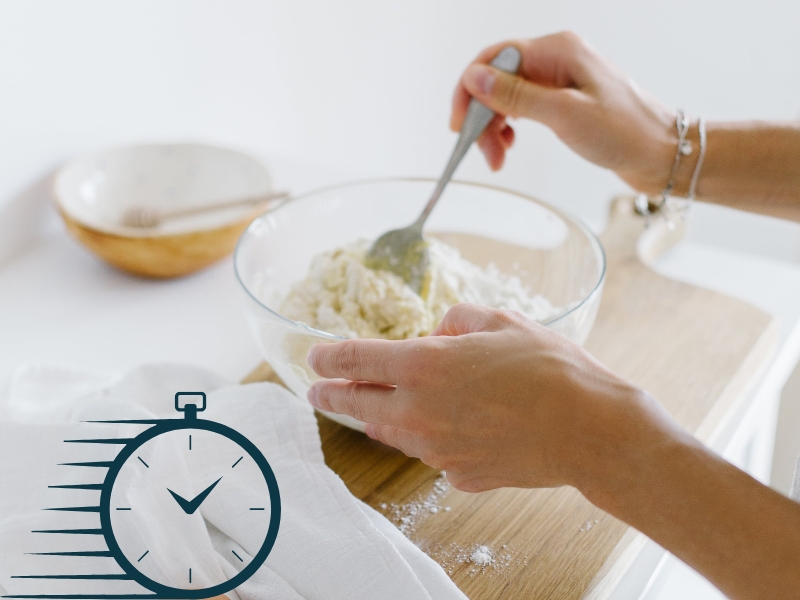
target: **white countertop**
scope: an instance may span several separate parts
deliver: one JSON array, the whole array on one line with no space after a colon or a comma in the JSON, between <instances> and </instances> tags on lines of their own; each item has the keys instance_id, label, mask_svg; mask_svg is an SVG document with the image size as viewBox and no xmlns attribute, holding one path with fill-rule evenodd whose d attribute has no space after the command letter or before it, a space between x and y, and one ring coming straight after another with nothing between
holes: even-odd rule
<instances>
[{"instance_id":1,"label":"white countertop","mask_svg":"<svg viewBox=\"0 0 800 600\"><path fill-rule=\"evenodd\" d=\"M177 280L155 281L134 278L109 267L92 256L62 231L48 237L0 271L0 380L5 380L16 365L30 362L51 363L105 371L124 371L139 363L155 361L180 361L209 367L233 380L238 380L259 361L258 351L247 329L239 303L237 284L230 257L198 274Z\"/></svg>"},{"instance_id":2,"label":"white countertop","mask_svg":"<svg viewBox=\"0 0 800 600\"><path fill-rule=\"evenodd\" d=\"M27 217L19 223L0 219L0 236L22 225L29 227L32 241L26 249L0 264L0 385L7 380L17 366L28 363L48 363L102 371L122 372L142 363L158 361L178 361L207 367L237 382L261 361L259 352L248 330L240 304L239 291L230 256L202 272L178 279L159 281L133 277L108 266L90 253L69 236L61 224L42 228ZM277 188L301 192L347 178L340 174L286 160L269 160ZM55 212L49 207L33 210L39 221L53 221Z\"/></svg>"}]
</instances>

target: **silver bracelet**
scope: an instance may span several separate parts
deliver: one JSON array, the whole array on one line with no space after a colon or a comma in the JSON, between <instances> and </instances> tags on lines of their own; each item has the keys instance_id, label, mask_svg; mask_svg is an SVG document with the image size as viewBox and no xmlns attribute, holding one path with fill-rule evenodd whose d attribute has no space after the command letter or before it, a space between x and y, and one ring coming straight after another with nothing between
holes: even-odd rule
<instances>
[{"instance_id":1,"label":"silver bracelet","mask_svg":"<svg viewBox=\"0 0 800 600\"><path fill-rule=\"evenodd\" d=\"M696 196L696 190L697 184L703 163L706 151L707 139L705 121L704 117L700 117L698 125L700 146L699 151L699 156L693 173L687 198L690 202L694 200Z\"/></svg>"},{"instance_id":2,"label":"silver bracelet","mask_svg":"<svg viewBox=\"0 0 800 600\"><path fill-rule=\"evenodd\" d=\"M699 119L699 133L700 147L699 156L691 178L689 191L686 198L673 198L671 194L674 188L674 179L683 156L690 156L693 152L693 145L691 141L686 139L689 129L689 123L682 109L677 109L676 114L676 127L678 134L678 144L666 187L655 199L643 194L638 195L635 201L636 211L649 218L659 213L666 221L667 226L671 229L675 228L676 216L685 219L690 205L695 197L696 189L706 150L706 133L704 117Z\"/></svg>"},{"instance_id":3,"label":"silver bracelet","mask_svg":"<svg viewBox=\"0 0 800 600\"><path fill-rule=\"evenodd\" d=\"M693 151L693 144L686 138L689 128L689 123L682 109L677 109L676 114L676 127L678 134L678 143L674 160L670 172L667 184L661 194L662 200L662 204L666 203L667 199L670 195L674 187L674 178L680 164L682 156L689 156Z\"/></svg>"}]
</instances>

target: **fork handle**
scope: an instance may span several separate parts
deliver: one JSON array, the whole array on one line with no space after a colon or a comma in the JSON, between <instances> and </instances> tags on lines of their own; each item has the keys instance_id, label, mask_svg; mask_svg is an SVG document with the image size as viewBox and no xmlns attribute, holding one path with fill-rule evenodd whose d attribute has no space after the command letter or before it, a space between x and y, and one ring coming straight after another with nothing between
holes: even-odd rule
<instances>
[{"instance_id":1,"label":"fork handle","mask_svg":"<svg viewBox=\"0 0 800 600\"><path fill-rule=\"evenodd\" d=\"M471 146L480 136L494 117L496 113L472 97L457 142L449 161L430 199L415 223L420 230L456 169ZM499 52L490 64L497 69L510 73L516 74L519 68L521 60L521 53L515 46L508 46Z\"/></svg>"}]
</instances>

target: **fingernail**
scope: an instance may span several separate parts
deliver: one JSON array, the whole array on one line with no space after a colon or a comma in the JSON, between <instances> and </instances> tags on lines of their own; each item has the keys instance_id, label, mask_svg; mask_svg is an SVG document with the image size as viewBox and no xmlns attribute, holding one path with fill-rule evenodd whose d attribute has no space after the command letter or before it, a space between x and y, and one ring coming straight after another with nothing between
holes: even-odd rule
<instances>
[{"instance_id":1,"label":"fingernail","mask_svg":"<svg viewBox=\"0 0 800 600\"><path fill-rule=\"evenodd\" d=\"M307 354L307 361L312 370L316 371L315 366L315 359L316 349L317 345L310 348Z\"/></svg>"},{"instance_id":2,"label":"fingernail","mask_svg":"<svg viewBox=\"0 0 800 600\"><path fill-rule=\"evenodd\" d=\"M368 424L365 424L365 431L366 435L372 439L377 439L374 432L374 425L370 423L366 423Z\"/></svg>"},{"instance_id":3,"label":"fingernail","mask_svg":"<svg viewBox=\"0 0 800 600\"><path fill-rule=\"evenodd\" d=\"M465 74L465 86L484 95L490 95L494 87L496 79L495 75L490 68L484 65L480 65L476 64L469 67Z\"/></svg>"},{"instance_id":4,"label":"fingernail","mask_svg":"<svg viewBox=\"0 0 800 600\"><path fill-rule=\"evenodd\" d=\"M312 406L317 407L318 405L318 391L316 387L312 386L307 393L307 398Z\"/></svg>"}]
</instances>

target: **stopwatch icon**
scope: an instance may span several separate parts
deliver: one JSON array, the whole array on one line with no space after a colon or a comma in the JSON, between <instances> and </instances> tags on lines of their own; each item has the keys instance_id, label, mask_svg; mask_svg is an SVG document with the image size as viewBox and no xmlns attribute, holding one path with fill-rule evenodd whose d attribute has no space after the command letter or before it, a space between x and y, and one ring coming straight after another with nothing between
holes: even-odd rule
<instances>
[{"instance_id":1,"label":"stopwatch icon","mask_svg":"<svg viewBox=\"0 0 800 600\"><path fill-rule=\"evenodd\" d=\"M158 596L179 599L201 599L223 594L234 589L249 579L264 563L276 541L281 515L280 495L274 472L260 450L242 434L223 424L197 417L206 407L206 395L201 392L180 392L175 395L175 409L183 414L183 418L137 421L113 421L117 423L145 423L153 425L127 442L108 468L102 487L99 509L102 533L111 555L128 576ZM222 568L196 563L197 544L208 544L229 563ZM224 523L229 519L247 533L247 539L234 541L224 533ZM189 402L181 406L181 398L197 399L201 404ZM208 521L203 514L216 516Z\"/></svg>"}]
</instances>

